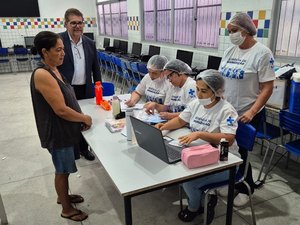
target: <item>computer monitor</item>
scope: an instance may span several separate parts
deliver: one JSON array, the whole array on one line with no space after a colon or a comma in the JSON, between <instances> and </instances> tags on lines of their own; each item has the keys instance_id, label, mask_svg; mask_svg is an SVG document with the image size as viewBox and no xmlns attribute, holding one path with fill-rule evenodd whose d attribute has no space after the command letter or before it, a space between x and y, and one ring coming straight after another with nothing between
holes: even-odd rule
<instances>
[{"instance_id":1,"label":"computer monitor","mask_svg":"<svg viewBox=\"0 0 300 225\"><path fill-rule=\"evenodd\" d=\"M87 32L82 34L84 35L91 39L92 40L94 40L94 33L90 32Z\"/></svg>"},{"instance_id":2,"label":"computer monitor","mask_svg":"<svg viewBox=\"0 0 300 225\"><path fill-rule=\"evenodd\" d=\"M120 41L119 51L124 54L127 54L128 50L128 42L126 41Z\"/></svg>"},{"instance_id":3,"label":"computer monitor","mask_svg":"<svg viewBox=\"0 0 300 225\"><path fill-rule=\"evenodd\" d=\"M116 39L114 39L113 44L113 46L116 50L120 48L120 40Z\"/></svg>"},{"instance_id":4,"label":"computer monitor","mask_svg":"<svg viewBox=\"0 0 300 225\"><path fill-rule=\"evenodd\" d=\"M177 59L178 59L184 62L190 66L191 66L193 57L193 52L181 50L177 50L176 60Z\"/></svg>"},{"instance_id":5,"label":"computer monitor","mask_svg":"<svg viewBox=\"0 0 300 225\"><path fill-rule=\"evenodd\" d=\"M0 48L2 48L1 38L0 41Z\"/></svg>"},{"instance_id":6,"label":"computer monitor","mask_svg":"<svg viewBox=\"0 0 300 225\"><path fill-rule=\"evenodd\" d=\"M26 48L29 49L34 46L34 36L26 36L28 37L24 37L25 45Z\"/></svg>"},{"instance_id":7,"label":"computer monitor","mask_svg":"<svg viewBox=\"0 0 300 225\"><path fill-rule=\"evenodd\" d=\"M149 56L158 55L160 54L160 47L156 46L149 45L151 46L149 46L149 50L148 54Z\"/></svg>"},{"instance_id":8,"label":"computer monitor","mask_svg":"<svg viewBox=\"0 0 300 225\"><path fill-rule=\"evenodd\" d=\"M103 48L109 47L110 45L110 38L104 38L103 44Z\"/></svg>"},{"instance_id":9,"label":"computer monitor","mask_svg":"<svg viewBox=\"0 0 300 225\"><path fill-rule=\"evenodd\" d=\"M141 54L142 44L141 43L137 43L133 42L132 47L132 54L138 56L142 55Z\"/></svg>"},{"instance_id":10,"label":"computer monitor","mask_svg":"<svg viewBox=\"0 0 300 225\"><path fill-rule=\"evenodd\" d=\"M219 68L220 63L222 58L217 56L212 56L210 55L209 54L208 59L207 69L213 69L218 70Z\"/></svg>"}]
</instances>

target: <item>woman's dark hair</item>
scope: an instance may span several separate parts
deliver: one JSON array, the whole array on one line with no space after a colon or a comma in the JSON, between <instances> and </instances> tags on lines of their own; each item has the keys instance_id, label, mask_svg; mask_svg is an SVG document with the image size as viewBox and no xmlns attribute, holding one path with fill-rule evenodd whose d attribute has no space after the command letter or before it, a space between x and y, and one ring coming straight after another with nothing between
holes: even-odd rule
<instances>
[{"instance_id":1,"label":"woman's dark hair","mask_svg":"<svg viewBox=\"0 0 300 225\"><path fill-rule=\"evenodd\" d=\"M34 45L36 49L36 50L43 60L44 59L43 52L42 54L42 49L44 48L48 51L56 45L58 39L60 39L60 37L58 34L48 31L42 31L37 34L34 39Z\"/></svg>"}]
</instances>

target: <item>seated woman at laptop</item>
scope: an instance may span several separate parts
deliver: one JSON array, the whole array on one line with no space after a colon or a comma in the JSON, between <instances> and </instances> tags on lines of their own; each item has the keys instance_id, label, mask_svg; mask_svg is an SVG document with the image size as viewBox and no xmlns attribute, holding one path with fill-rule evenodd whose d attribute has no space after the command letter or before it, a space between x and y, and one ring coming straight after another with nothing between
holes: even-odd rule
<instances>
[{"instance_id":1,"label":"seated woman at laptop","mask_svg":"<svg viewBox=\"0 0 300 225\"><path fill-rule=\"evenodd\" d=\"M170 61L165 65L164 70L165 77L169 80L172 85L169 88L166 99L164 104L160 103L150 102L146 103L144 107L148 114L153 114L156 109L159 113L161 118L169 120L178 116L180 112L184 110L189 102L196 98L196 82L192 78L187 76L192 72L190 67L185 63L180 60L176 59Z\"/></svg>"},{"instance_id":2,"label":"seated woman at laptop","mask_svg":"<svg viewBox=\"0 0 300 225\"><path fill-rule=\"evenodd\" d=\"M196 80L197 88L197 93L198 99L193 100L180 115L164 124L160 123L155 126L161 130L172 130L177 129L189 124L192 131L190 134L180 137L179 140L182 144L188 144L195 140L200 139L216 145L218 145L222 137L229 141L229 145L232 145L234 141L237 127L237 122L238 114L231 104L221 98L224 88L224 80L217 70L206 70L198 75ZM200 188L210 183L228 180L229 178L229 171L225 171L219 173L206 176L184 183L183 182L183 187L188 197L188 206L178 214L179 219L185 222L190 222L198 215L203 212L203 208L201 204L203 193ZM207 221L209 225L214 217L214 208L217 203L217 196L211 195L208 205ZM231 148L234 154L239 155L238 151L232 147Z\"/></svg>"},{"instance_id":3,"label":"seated woman at laptop","mask_svg":"<svg viewBox=\"0 0 300 225\"><path fill-rule=\"evenodd\" d=\"M139 84L134 92L132 93L130 98L125 104L130 107L134 106L141 98L144 95L146 99L146 102L156 102L160 104L163 104L165 100L167 90L170 85L166 78L163 75L163 69L168 60L165 56L155 55L149 59L149 60L147 64L148 74L145 75Z\"/></svg>"}]
</instances>

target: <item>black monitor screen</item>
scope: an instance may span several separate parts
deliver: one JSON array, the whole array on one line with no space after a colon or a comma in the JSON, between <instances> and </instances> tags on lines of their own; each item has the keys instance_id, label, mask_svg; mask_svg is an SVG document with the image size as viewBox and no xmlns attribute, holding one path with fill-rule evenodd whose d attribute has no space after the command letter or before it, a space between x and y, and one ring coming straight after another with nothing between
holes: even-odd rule
<instances>
[{"instance_id":1,"label":"black monitor screen","mask_svg":"<svg viewBox=\"0 0 300 225\"><path fill-rule=\"evenodd\" d=\"M92 40L94 40L94 33L90 32L91 33L83 33L83 35L84 35L91 39Z\"/></svg>"},{"instance_id":2,"label":"black monitor screen","mask_svg":"<svg viewBox=\"0 0 300 225\"><path fill-rule=\"evenodd\" d=\"M128 50L128 42L126 41L120 41L120 45L119 48L120 52L121 52L126 54Z\"/></svg>"},{"instance_id":3,"label":"black monitor screen","mask_svg":"<svg viewBox=\"0 0 300 225\"><path fill-rule=\"evenodd\" d=\"M109 47L110 45L110 39L108 38L104 38L103 44L103 48Z\"/></svg>"},{"instance_id":4,"label":"black monitor screen","mask_svg":"<svg viewBox=\"0 0 300 225\"><path fill-rule=\"evenodd\" d=\"M190 66L191 66L193 57L193 52L186 51L182 50L177 50L176 60L177 59L178 59L184 62Z\"/></svg>"},{"instance_id":5,"label":"black monitor screen","mask_svg":"<svg viewBox=\"0 0 300 225\"><path fill-rule=\"evenodd\" d=\"M0 41L0 48L2 48L1 38Z\"/></svg>"},{"instance_id":6,"label":"black monitor screen","mask_svg":"<svg viewBox=\"0 0 300 225\"><path fill-rule=\"evenodd\" d=\"M154 46L150 45L149 48L149 50L148 55L152 56L155 55L159 55L160 53L160 47L156 46Z\"/></svg>"},{"instance_id":7,"label":"black monitor screen","mask_svg":"<svg viewBox=\"0 0 300 225\"><path fill-rule=\"evenodd\" d=\"M26 48L30 48L34 46L34 37L32 36L28 36L30 37L24 37L25 42L25 46Z\"/></svg>"},{"instance_id":8,"label":"black monitor screen","mask_svg":"<svg viewBox=\"0 0 300 225\"><path fill-rule=\"evenodd\" d=\"M120 40L114 39L113 43L113 47L116 49L119 49L120 47Z\"/></svg>"},{"instance_id":9,"label":"black monitor screen","mask_svg":"<svg viewBox=\"0 0 300 225\"><path fill-rule=\"evenodd\" d=\"M140 43L136 43L134 42L132 46L132 53L133 55L137 55L137 56L141 55L142 44Z\"/></svg>"},{"instance_id":10,"label":"black monitor screen","mask_svg":"<svg viewBox=\"0 0 300 225\"><path fill-rule=\"evenodd\" d=\"M222 58L221 57L213 56L210 55L208 58L208 62L207 69L214 69L218 70L219 68L220 63Z\"/></svg>"}]
</instances>

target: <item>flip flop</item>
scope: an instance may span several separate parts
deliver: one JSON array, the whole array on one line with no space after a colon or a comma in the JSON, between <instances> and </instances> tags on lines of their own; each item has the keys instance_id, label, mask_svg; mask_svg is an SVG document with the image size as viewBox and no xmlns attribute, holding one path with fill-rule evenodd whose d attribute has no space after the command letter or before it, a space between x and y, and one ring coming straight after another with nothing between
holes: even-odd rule
<instances>
[{"instance_id":1,"label":"flip flop","mask_svg":"<svg viewBox=\"0 0 300 225\"><path fill-rule=\"evenodd\" d=\"M78 219L73 218L75 217L83 214L84 213L80 210L79 209L76 213L66 216L65 217L62 213L61 216L61 217L67 219L78 222L82 221L88 218L88 215L85 216L85 217Z\"/></svg>"},{"instance_id":2,"label":"flip flop","mask_svg":"<svg viewBox=\"0 0 300 225\"><path fill-rule=\"evenodd\" d=\"M71 203L80 203L84 202L84 198L80 195L72 194L73 195L69 195ZM59 201L57 201L57 204L61 204L61 202Z\"/></svg>"}]
</instances>

